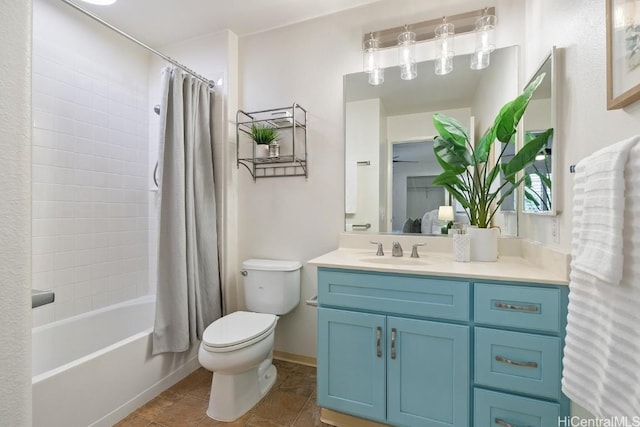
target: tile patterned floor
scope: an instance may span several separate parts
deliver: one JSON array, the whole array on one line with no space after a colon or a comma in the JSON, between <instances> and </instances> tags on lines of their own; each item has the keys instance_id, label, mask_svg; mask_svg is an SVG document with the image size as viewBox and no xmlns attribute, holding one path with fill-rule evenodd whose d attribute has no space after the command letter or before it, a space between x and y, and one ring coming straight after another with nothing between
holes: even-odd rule
<instances>
[{"instance_id":1,"label":"tile patterned floor","mask_svg":"<svg viewBox=\"0 0 640 427\"><path fill-rule=\"evenodd\" d=\"M213 420L206 416L211 382L211 372L201 368L134 412L118 423L115 427L223 427L315 427L328 426L319 420L319 409L316 405L316 368L275 360L278 373L276 382L270 391L258 404L242 417L234 422L228 423Z\"/></svg>"}]
</instances>

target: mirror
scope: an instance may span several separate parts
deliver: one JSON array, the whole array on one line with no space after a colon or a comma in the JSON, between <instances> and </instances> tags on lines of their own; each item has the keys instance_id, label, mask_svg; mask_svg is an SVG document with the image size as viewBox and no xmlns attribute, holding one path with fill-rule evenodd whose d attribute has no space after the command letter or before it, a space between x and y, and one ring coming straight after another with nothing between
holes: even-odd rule
<instances>
[{"instance_id":1,"label":"mirror","mask_svg":"<svg viewBox=\"0 0 640 427\"><path fill-rule=\"evenodd\" d=\"M546 130L550 128L554 129L553 136L549 138L545 148L538 155L535 162L524 170L525 178L522 189L522 212L551 215L556 215L555 193L554 188L558 184L554 177L557 155L553 155L557 144L556 95L556 48L554 47L543 63L530 80L531 82L542 73L547 74L534 94L522 119L525 142Z\"/></svg>"},{"instance_id":2,"label":"mirror","mask_svg":"<svg viewBox=\"0 0 640 427\"><path fill-rule=\"evenodd\" d=\"M518 48L514 46L495 50L491 55L491 64L487 69L475 71L470 69L470 55L455 56L453 73L442 76L434 75L434 60L417 63L418 78L407 81L401 80L399 67L385 68L385 82L378 86L369 85L367 73L355 73L344 76L345 128L345 227L346 231L440 234L442 226L448 223L437 219L438 206L451 204L451 199L444 189L431 183L442 171L433 153L433 139L437 134L432 122L434 112L442 112L454 117L469 128L471 135L481 135L492 123L501 106L518 94ZM496 225L500 226L504 234L517 235L517 221L505 219L510 213L496 214ZM455 222L468 222L466 215L460 206L456 206ZM505 223L513 224L505 228Z\"/></svg>"}]
</instances>

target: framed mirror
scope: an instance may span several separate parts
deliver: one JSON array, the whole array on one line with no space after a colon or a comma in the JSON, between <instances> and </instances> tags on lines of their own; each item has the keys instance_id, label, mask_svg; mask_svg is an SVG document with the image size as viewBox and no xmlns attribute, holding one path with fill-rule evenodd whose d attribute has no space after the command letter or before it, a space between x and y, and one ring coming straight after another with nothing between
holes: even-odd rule
<instances>
[{"instance_id":1,"label":"framed mirror","mask_svg":"<svg viewBox=\"0 0 640 427\"><path fill-rule=\"evenodd\" d=\"M344 76L345 147L345 230L375 233L408 233L439 234L446 221L438 219L438 206L451 204L451 199L444 188L430 184L442 171L433 153L433 139L437 134L432 122L432 114L441 112L454 117L469 128L471 136L480 135L490 126L501 106L518 95L518 46L495 49L491 56L491 64L487 69L470 70L470 55L455 56L453 70L449 75L438 76L434 74L434 60L417 63L418 78L407 81L401 80L399 67L385 68L385 82L378 86L369 85L367 73L354 73ZM504 234L517 235L517 221L511 220L511 233L505 231L505 218L514 212L496 215L496 224L502 228ZM457 206L455 216L455 222L468 222L463 209Z\"/></svg>"},{"instance_id":2,"label":"framed mirror","mask_svg":"<svg viewBox=\"0 0 640 427\"><path fill-rule=\"evenodd\" d=\"M559 142L557 136L558 132L556 112L557 108L557 51L554 46L551 52L544 60L542 64L534 74L529 81L532 81L544 72L545 78L534 94L522 119L524 143L550 128L554 129L553 135L548 139L546 146L537 156L535 162L524 170L525 178L521 191L522 199L522 209L524 213L551 215L556 215L557 211L555 189L558 185L556 172L557 156L554 152Z\"/></svg>"}]
</instances>

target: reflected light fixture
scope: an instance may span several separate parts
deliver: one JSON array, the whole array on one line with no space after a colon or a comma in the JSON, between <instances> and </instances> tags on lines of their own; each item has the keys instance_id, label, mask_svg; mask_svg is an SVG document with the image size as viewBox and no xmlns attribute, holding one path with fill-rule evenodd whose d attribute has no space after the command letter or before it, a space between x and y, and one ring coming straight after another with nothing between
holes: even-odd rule
<instances>
[{"instance_id":1,"label":"reflected light fixture","mask_svg":"<svg viewBox=\"0 0 640 427\"><path fill-rule=\"evenodd\" d=\"M454 45L454 24L446 22L446 17L443 17L442 23L437 26L434 31L436 42L436 49L435 72L436 75L445 75L450 73L453 69Z\"/></svg>"},{"instance_id":2,"label":"reflected light fixture","mask_svg":"<svg viewBox=\"0 0 640 427\"><path fill-rule=\"evenodd\" d=\"M372 85L381 85L384 81L384 70L380 67L379 50L379 42L371 32L369 39L365 40L363 44L363 71L369 74L368 82Z\"/></svg>"},{"instance_id":3,"label":"reflected light fixture","mask_svg":"<svg viewBox=\"0 0 640 427\"><path fill-rule=\"evenodd\" d=\"M471 69L476 70L480 70L488 67L490 63L490 53L495 50L495 33L496 19L495 15L489 14L486 7L482 15L476 21L475 31L476 35L475 51L471 60Z\"/></svg>"},{"instance_id":4,"label":"reflected light fixture","mask_svg":"<svg viewBox=\"0 0 640 427\"><path fill-rule=\"evenodd\" d=\"M411 80L417 78L417 69L415 52L416 36L415 32L409 31L408 26L404 25L404 31L398 35L398 60L401 73L401 80Z\"/></svg>"}]
</instances>

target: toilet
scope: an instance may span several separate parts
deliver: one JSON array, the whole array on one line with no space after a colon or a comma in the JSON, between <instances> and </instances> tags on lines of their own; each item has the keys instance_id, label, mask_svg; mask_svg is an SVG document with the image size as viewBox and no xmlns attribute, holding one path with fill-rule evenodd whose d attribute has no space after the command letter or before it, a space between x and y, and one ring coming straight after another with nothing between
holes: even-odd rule
<instances>
[{"instance_id":1,"label":"toilet","mask_svg":"<svg viewBox=\"0 0 640 427\"><path fill-rule=\"evenodd\" d=\"M249 311L238 311L227 315L211 323L204 332L198 355L199 362L205 368L213 372L212 386L207 416L220 421L232 421L240 417L250 409L268 392L275 382L277 372L272 360L275 327L279 316L287 314L299 304L300 296L300 275L301 263L297 261L250 259L242 263L242 269L245 305Z\"/></svg>"}]
</instances>

